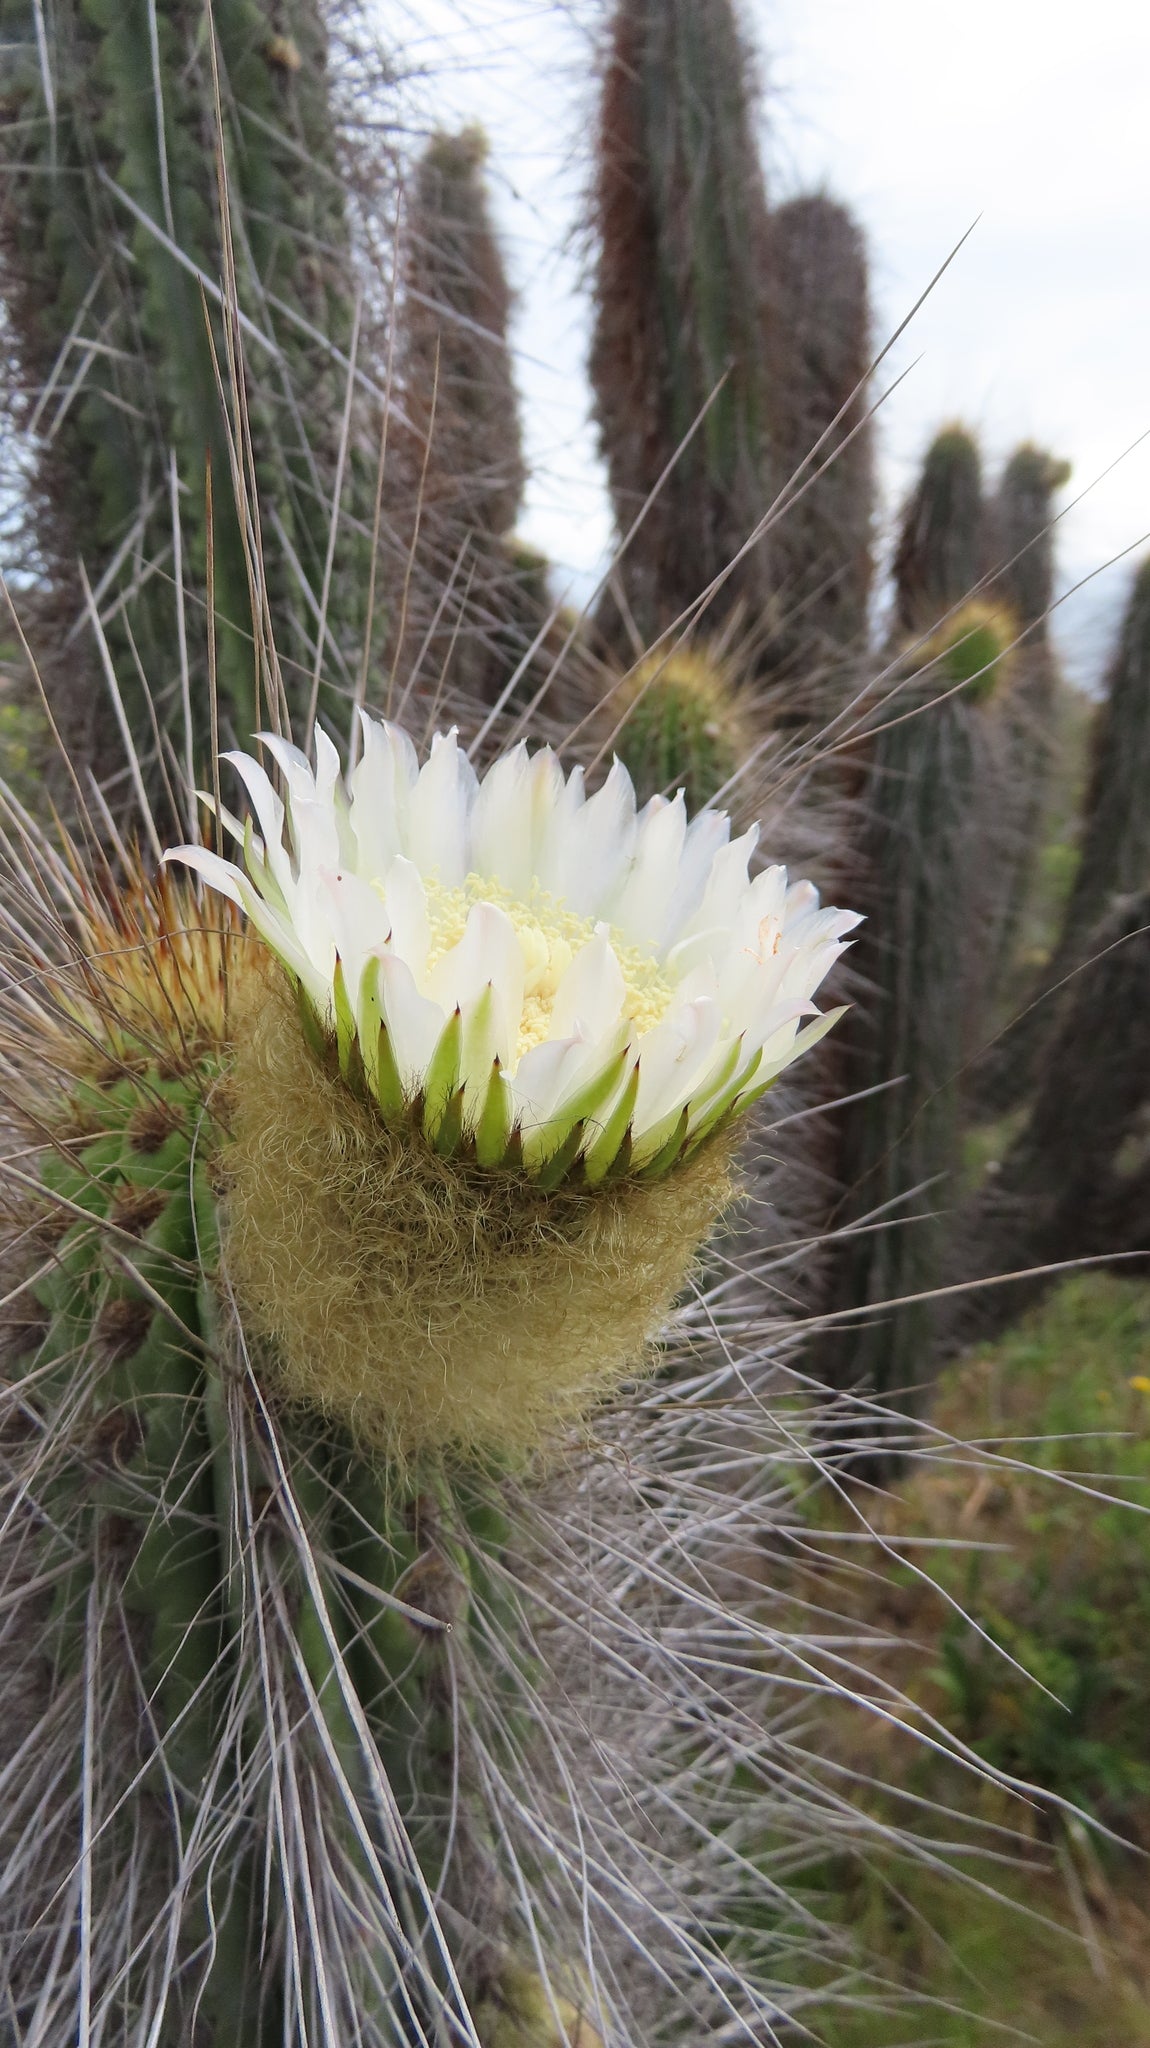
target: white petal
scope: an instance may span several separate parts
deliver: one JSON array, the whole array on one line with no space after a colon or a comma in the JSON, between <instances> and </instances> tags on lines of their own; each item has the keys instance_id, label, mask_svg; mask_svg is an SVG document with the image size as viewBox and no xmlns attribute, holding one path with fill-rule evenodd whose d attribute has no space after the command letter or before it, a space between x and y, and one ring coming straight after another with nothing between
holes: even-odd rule
<instances>
[{"instance_id":1,"label":"white petal","mask_svg":"<svg viewBox=\"0 0 1150 2048\"><path fill-rule=\"evenodd\" d=\"M604 913L635 945L654 951L662 950L678 880L680 858L686 835L686 815L683 795L680 791L673 801L653 797L639 820L633 865L621 889L604 904Z\"/></svg>"},{"instance_id":2,"label":"white petal","mask_svg":"<svg viewBox=\"0 0 1150 2048\"><path fill-rule=\"evenodd\" d=\"M666 930L665 945L669 947L678 939L688 921L699 907L716 855L729 843L730 819L725 812L703 811L689 825L682 853Z\"/></svg>"},{"instance_id":3,"label":"white petal","mask_svg":"<svg viewBox=\"0 0 1150 2048\"><path fill-rule=\"evenodd\" d=\"M474 1003L488 983L494 986L512 1031L517 1037L523 1004L524 978L523 954L514 925L504 911L488 903L478 903L470 911L461 941L440 959L425 981L426 992L447 1013ZM514 1056L515 1037L499 1048L501 1060L506 1066Z\"/></svg>"},{"instance_id":4,"label":"white petal","mask_svg":"<svg viewBox=\"0 0 1150 2048\"><path fill-rule=\"evenodd\" d=\"M591 1038L603 1037L613 1030L620 1016L626 992L624 976L609 938L608 926L600 924L593 937L577 953L559 982L553 1002L550 1035L561 1039L579 1031Z\"/></svg>"},{"instance_id":5,"label":"white petal","mask_svg":"<svg viewBox=\"0 0 1150 2048\"><path fill-rule=\"evenodd\" d=\"M397 1068L406 1093L413 1096L420 1090L430 1060L447 1020L439 1005L420 994L407 964L390 952L381 956L379 975L380 1000Z\"/></svg>"},{"instance_id":6,"label":"white petal","mask_svg":"<svg viewBox=\"0 0 1150 2048\"><path fill-rule=\"evenodd\" d=\"M474 804L471 823L472 835L471 865L476 873L496 878L517 895L526 897L535 878L533 839L532 794L530 764L525 743L521 742L512 752L498 759L485 775Z\"/></svg>"},{"instance_id":7,"label":"white petal","mask_svg":"<svg viewBox=\"0 0 1150 2048\"><path fill-rule=\"evenodd\" d=\"M219 757L234 766L244 784L260 825L267 863L274 878L290 903L293 880L292 865L284 844L285 808L263 767L251 757L239 752L230 752Z\"/></svg>"},{"instance_id":8,"label":"white petal","mask_svg":"<svg viewBox=\"0 0 1150 2048\"><path fill-rule=\"evenodd\" d=\"M564 865L563 896L569 907L580 915L597 916L608 898L616 895L630 870L636 833L635 800L632 782L622 763L616 760L603 786L573 815Z\"/></svg>"},{"instance_id":9,"label":"white petal","mask_svg":"<svg viewBox=\"0 0 1150 2048\"><path fill-rule=\"evenodd\" d=\"M758 839L758 826L753 826L745 834L716 851L697 909L679 930L679 942L711 929L732 929L738 919L748 887L747 868Z\"/></svg>"},{"instance_id":10,"label":"white petal","mask_svg":"<svg viewBox=\"0 0 1150 2048\"><path fill-rule=\"evenodd\" d=\"M400 728L370 718L362 712L363 753L349 780L351 825L356 847L356 864L367 877L384 877L396 855L405 852L410 795L418 778L418 761L413 743Z\"/></svg>"},{"instance_id":11,"label":"white petal","mask_svg":"<svg viewBox=\"0 0 1150 2048\"><path fill-rule=\"evenodd\" d=\"M471 869L470 813L477 788L475 773L458 744L454 728L447 735L435 735L428 760L410 797L407 853L425 877L434 875L444 887L458 886Z\"/></svg>"},{"instance_id":12,"label":"white petal","mask_svg":"<svg viewBox=\"0 0 1150 2048\"><path fill-rule=\"evenodd\" d=\"M537 878L542 889L563 900L571 900L570 874L574 869L579 841L578 820L585 806L584 772L581 766L575 767L565 782L558 762L548 749L543 749L533 765L542 785L537 804Z\"/></svg>"},{"instance_id":13,"label":"white petal","mask_svg":"<svg viewBox=\"0 0 1150 2048\"><path fill-rule=\"evenodd\" d=\"M391 948L407 961L418 981L422 978L430 945L430 935L426 893L420 873L412 861L397 855L387 868L383 883L383 899L386 904L391 930Z\"/></svg>"},{"instance_id":14,"label":"white petal","mask_svg":"<svg viewBox=\"0 0 1150 2048\"><path fill-rule=\"evenodd\" d=\"M722 1024L722 1013L717 1002L705 998L676 1006L639 1043L639 1084L632 1124L637 1136L660 1121L672 1109L684 1106L712 1063Z\"/></svg>"}]
</instances>

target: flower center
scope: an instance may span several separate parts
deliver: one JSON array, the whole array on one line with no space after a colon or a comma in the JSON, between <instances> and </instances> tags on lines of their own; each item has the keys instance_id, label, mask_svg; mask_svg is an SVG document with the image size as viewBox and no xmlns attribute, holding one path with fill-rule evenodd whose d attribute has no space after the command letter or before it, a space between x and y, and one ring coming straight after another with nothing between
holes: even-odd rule
<instances>
[{"instance_id":1,"label":"flower center","mask_svg":"<svg viewBox=\"0 0 1150 2048\"><path fill-rule=\"evenodd\" d=\"M482 901L505 911L515 929L525 963L524 997L517 1047L518 1058L551 1036L551 1022L558 986L578 951L595 935L596 921L571 912L535 884L526 900L515 896L494 878L470 874L459 887L443 887L432 879L424 878L431 941L427 962L428 972L462 939L470 910ZM673 1000L674 988L655 959L629 943L612 927L608 935L625 981L623 1015L639 1034L647 1031L660 1021Z\"/></svg>"}]
</instances>

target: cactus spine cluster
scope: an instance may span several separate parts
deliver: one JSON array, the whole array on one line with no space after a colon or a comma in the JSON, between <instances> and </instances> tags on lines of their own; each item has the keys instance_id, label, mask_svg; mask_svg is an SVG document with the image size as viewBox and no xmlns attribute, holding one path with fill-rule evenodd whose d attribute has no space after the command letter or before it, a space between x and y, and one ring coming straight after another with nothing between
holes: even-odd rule
<instances>
[{"instance_id":1,"label":"cactus spine cluster","mask_svg":"<svg viewBox=\"0 0 1150 2048\"><path fill-rule=\"evenodd\" d=\"M75 671L80 556L98 594L120 683L142 745L151 735L142 676L179 759L185 759L173 575L178 565L189 590L188 644L203 647L196 625L212 558L221 716L245 732L279 686L260 657L267 608L290 701L306 711L324 568L355 293L323 16L313 0L272 8L260 0L219 0L209 15L173 0L61 0L38 37L39 7L4 0L0 21L11 69L0 232L4 294L23 393L14 422L33 439L37 545L51 568L62 667ZM216 151L225 166L238 314L255 333L244 381L246 422L228 411L229 341L214 298L229 267ZM356 651L364 577L355 548L346 547L329 604L328 664ZM83 689L62 679L58 693L66 737L93 750L84 697L103 701L103 685L85 672ZM202 661L192 679L192 713L202 750L209 725ZM257 475L252 512L240 512L233 467L244 470L243 496L253 495L243 444L250 433ZM210 25L214 35L223 122L218 125ZM255 529L263 523L267 588Z\"/></svg>"},{"instance_id":2,"label":"cactus spine cluster","mask_svg":"<svg viewBox=\"0 0 1150 2048\"><path fill-rule=\"evenodd\" d=\"M649 656L630 673L620 691L613 693L606 704L613 720L613 747L630 772L639 801L682 788L690 811L701 810L729 786L750 749L750 735L724 664L708 652L687 647Z\"/></svg>"}]
</instances>

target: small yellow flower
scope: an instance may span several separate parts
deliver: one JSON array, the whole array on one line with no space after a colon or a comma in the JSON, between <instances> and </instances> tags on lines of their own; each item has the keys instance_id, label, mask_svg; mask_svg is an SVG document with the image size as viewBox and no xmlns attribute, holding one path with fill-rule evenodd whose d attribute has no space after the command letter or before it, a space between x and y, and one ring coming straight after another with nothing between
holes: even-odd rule
<instances>
[{"instance_id":1,"label":"small yellow flower","mask_svg":"<svg viewBox=\"0 0 1150 2048\"><path fill-rule=\"evenodd\" d=\"M1150 1394L1150 1376L1143 1374L1131 1376L1128 1383L1133 1390L1145 1394Z\"/></svg>"}]
</instances>

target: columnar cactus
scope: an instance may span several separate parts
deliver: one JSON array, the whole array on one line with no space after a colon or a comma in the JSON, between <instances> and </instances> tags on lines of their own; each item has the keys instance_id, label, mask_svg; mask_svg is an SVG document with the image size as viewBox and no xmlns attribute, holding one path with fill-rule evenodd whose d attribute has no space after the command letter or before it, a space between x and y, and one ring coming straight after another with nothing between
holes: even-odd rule
<instances>
[{"instance_id":1,"label":"columnar cactus","mask_svg":"<svg viewBox=\"0 0 1150 2048\"><path fill-rule=\"evenodd\" d=\"M728 1195L732 1121L834 1018L800 1023L852 920L774 868L748 880L752 835L729 845L725 820L657 800L638 817L623 769L593 798L546 753L504 755L479 784L450 735L421 770L406 735L365 720L363 757L348 784L318 731L316 772L286 742L268 739L285 798L253 759L236 755L261 830L222 813L245 867L195 845L173 854L212 885L204 904L173 873L89 882L77 850L17 869L26 957L4 996L6 1095L22 1133L4 1172L18 1214L5 1239L29 1306L5 1363L0 1435L6 1551L0 1745L6 1772L0 1999L17 2029L54 2048L117 2034L171 2048L326 2043L405 2048L454 2039L477 2048L589 2048L642 2033L610 1951L625 1885L628 1921L676 1919L635 1838L619 1862L618 1815L587 1861L594 1770L575 1796L557 1727L536 1750L537 1701L562 1631L541 1649L529 1570L548 1528L522 1519L532 1454L590 1415L630 1371ZM703 1957L696 1915L653 1976L690 1985L683 2011L759 2013L770 2003L720 1952ZM629 1657L624 1721L668 1676ZM564 1572L588 1531L561 1521L552 1548ZM571 1626L585 1660L588 1585L582 1561Z\"/></svg>"},{"instance_id":2,"label":"columnar cactus","mask_svg":"<svg viewBox=\"0 0 1150 2048\"><path fill-rule=\"evenodd\" d=\"M1020 975L1021 938L1028 922L1057 749L1060 673L1048 622L1055 587L1054 494L1066 482L1070 468L1031 444L1021 444L1008 459L997 488L988 504L984 567L991 571L990 587L1015 617L1018 642L1012 669L1012 685L1004 716L1004 774L992 825L1001 869L1001 919L992 968L992 984L1009 1003L1022 1000L1025 981ZM1006 1041L1001 1050L1007 1062L997 1083L990 1081L990 1093L1010 1091L1005 1069L1015 1070L1017 1042Z\"/></svg>"},{"instance_id":3,"label":"columnar cactus","mask_svg":"<svg viewBox=\"0 0 1150 2048\"><path fill-rule=\"evenodd\" d=\"M594 216L598 245L591 371L597 417L619 535L627 536L652 493L658 493L621 558L618 575L627 608L643 639L649 642L729 566L767 508L765 473L767 438L765 316L766 203L754 136L748 60L731 0L618 0L612 17L596 140ZM724 603L741 596L760 615L768 598L766 547L761 542L727 586Z\"/></svg>"},{"instance_id":4,"label":"columnar cactus","mask_svg":"<svg viewBox=\"0 0 1150 2048\"><path fill-rule=\"evenodd\" d=\"M406 594L392 605L396 626L404 633L398 659L420 657L436 688L446 684L481 701L493 701L543 625L547 610L545 580L527 578L512 534L522 503L526 474L509 329L513 300L492 218L485 173L487 142L479 128L433 134L419 157L407 206L396 362L404 423L395 430L395 473L389 494L389 514L410 560L396 563Z\"/></svg>"},{"instance_id":5,"label":"columnar cactus","mask_svg":"<svg viewBox=\"0 0 1150 2048\"><path fill-rule=\"evenodd\" d=\"M866 247L861 231L845 207L820 192L794 199L771 213L769 227L770 332L775 340L768 397L773 474L781 486L793 480L796 498L780 520L772 542L778 616L769 656L771 665L801 674L821 671L865 644L872 582L875 487L873 434L867 422L867 374L872 354Z\"/></svg>"},{"instance_id":6,"label":"columnar cactus","mask_svg":"<svg viewBox=\"0 0 1150 2048\"><path fill-rule=\"evenodd\" d=\"M927 1297L941 1279L959 1161L959 1085L968 1029L969 989L984 938L976 795L981 762L983 707L1000 681L1010 641L1010 621L982 606L961 609L926 646L916 641L905 660L902 682L876 707L865 766L858 894L868 920L858 963L864 979L842 1043L841 1078L849 1099L841 1113L840 1177L845 1196L835 1219L843 1234L832 1248L828 1308L860 1311L859 1319L831 1326L815 1343L815 1369L832 1384L858 1386L905 1403L930 1375L933 1355L934 1305Z\"/></svg>"},{"instance_id":7,"label":"columnar cactus","mask_svg":"<svg viewBox=\"0 0 1150 2048\"><path fill-rule=\"evenodd\" d=\"M119 681L142 750L151 744L140 672L148 674L157 714L181 761L185 759L176 606L170 579L179 567L190 589L188 642L195 649L195 608L204 601L210 547L217 615L217 675L223 720L248 733L281 686L261 656L267 605L281 657L282 683L298 715L305 715L312 687L315 616L323 595L355 290L326 30L315 0L219 0L212 12L223 130L218 131L209 16L182 0L64 0L46 16L28 0L2 0L9 117L1 198L2 283L20 395L11 408L16 426L32 438L35 551L54 583L55 639L41 620L39 651L57 688L65 733L93 740L84 728L90 700L104 701L103 681L80 667L86 640L72 635L82 604L76 561L82 557L106 618ZM267 529L266 569L254 534L236 505L228 347L214 297L226 272L216 148L223 149L240 322L247 321L242 382L255 466L254 519ZM357 655L365 578L360 549L345 545L328 594L327 670ZM205 757L210 723L202 659L190 679L195 736ZM343 504L351 506L358 453L345 466Z\"/></svg>"},{"instance_id":8,"label":"columnar cactus","mask_svg":"<svg viewBox=\"0 0 1150 2048\"><path fill-rule=\"evenodd\" d=\"M1144 560L1134 579L1106 681L1106 693L1096 715L1090 775L1083 808L1080 858L1050 978L1056 981L1084 956L1085 935L1107 913L1116 898L1144 888L1150 875L1150 808L1146 800L1150 763L1150 562Z\"/></svg>"},{"instance_id":9,"label":"columnar cactus","mask_svg":"<svg viewBox=\"0 0 1150 2048\"><path fill-rule=\"evenodd\" d=\"M984 524L981 460L976 440L963 426L955 425L942 430L929 446L918 481L903 510L894 564L896 614L899 625L908 632L930 632L952 606L975 592L983 572Z\"/></svg>"}]
</instances>

